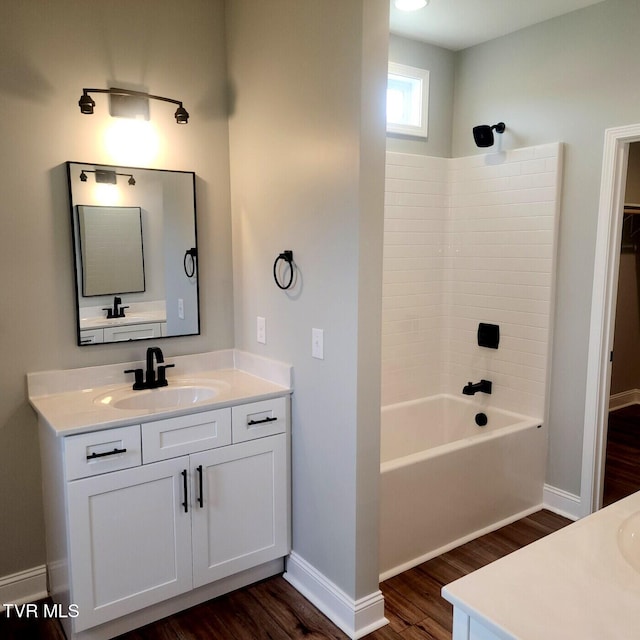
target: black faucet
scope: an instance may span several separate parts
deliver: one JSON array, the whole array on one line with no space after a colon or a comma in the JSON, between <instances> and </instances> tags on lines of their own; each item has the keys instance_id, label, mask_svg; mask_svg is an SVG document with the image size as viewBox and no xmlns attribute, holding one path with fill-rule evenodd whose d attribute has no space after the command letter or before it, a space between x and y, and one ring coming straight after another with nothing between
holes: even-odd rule
<instances>
[{"instance_id":1,"label":"black faucet","mask_svg":"<svg viewBox=\"0 0 640 640\"><path fill-rule=\"evenodd\" d=\"M128 306L120 306L122 301L120 297L116 296L114 298L113 308L103 308L104 311L107 311L107 319L120 318L124 318L125 316L124 310L130 307Z\"/></svg>"},{"instance_id":2,"label":"black faucet","mask_svg":"<svg viewBox=\"0 0 640 640\"><path fill-rule=\"evenodd\" d=\"M462 393L466 395L474 395L479 392L490 394L492 393L492 382L487 380L482 379L480 382L476 383L469 382L468 384L463 387Z\"/></svg>"},{"instance_id":3,"label":"black faucet","mask_svg":"<svg viewBox=\"0 0 640 640\"><path fill-rule=\"evenodd\" d=\"M159 347L148 347L146 354L146 376L143 380L143 369L135 369L125 370L125 373L134 373L135 379L133 386L133 390L150 389L167 386L168 382L166 378L166 368L170 368L175 366L175 364L165 364L162 352ZM154 355L157 365L157 375L154 366Z\"/></svg>"}]
</instances>

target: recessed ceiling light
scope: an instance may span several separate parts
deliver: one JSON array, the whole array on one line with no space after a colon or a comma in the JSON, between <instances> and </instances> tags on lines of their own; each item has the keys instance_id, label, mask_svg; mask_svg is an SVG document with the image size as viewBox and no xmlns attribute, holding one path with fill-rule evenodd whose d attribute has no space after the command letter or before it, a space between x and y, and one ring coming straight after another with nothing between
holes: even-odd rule
<instances>
[{"instance_id":1,"label":"recessed ceiling light","mask_svg":"<svg viewBox=\"0 0 640 640\"><path fill-rule=\"evenodd\" d=\"M397 9L404 11L415 11L423 8L429 4L429 0L395 0L395 5Z\"/></svg>"}]
</instances>

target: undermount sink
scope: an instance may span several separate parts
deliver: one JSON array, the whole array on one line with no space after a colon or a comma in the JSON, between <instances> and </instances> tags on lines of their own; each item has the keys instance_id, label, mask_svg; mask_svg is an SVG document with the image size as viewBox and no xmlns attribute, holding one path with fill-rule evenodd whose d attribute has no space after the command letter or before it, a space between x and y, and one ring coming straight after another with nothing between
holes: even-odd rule
<instances>
[{"instance_id":1,"label":"undermount sink","mask_svg":"<svg viewBox=\"0 0 640 640\"><path fill-rule=\"evenodd\" d=\"M640 572L640 510L630 516L623 522L618 531L618 545L621 552L626 561L635 569Z\"/></svg>"},{"instance_id":2,"label":"undermount sink","mask_svg":"<svg viewBox=\"0 0 640 640\"><path fill-rule=\"evenodd\" d=\"M94 403L100 405L104 405L123 410L145 410L154 411L193 406L214 399L225 387L227 383L208 381L204 382L195 381L173 384L155 389L133 390L129 387L102 394L95 398Z\"/></svg>"}]
</instances>

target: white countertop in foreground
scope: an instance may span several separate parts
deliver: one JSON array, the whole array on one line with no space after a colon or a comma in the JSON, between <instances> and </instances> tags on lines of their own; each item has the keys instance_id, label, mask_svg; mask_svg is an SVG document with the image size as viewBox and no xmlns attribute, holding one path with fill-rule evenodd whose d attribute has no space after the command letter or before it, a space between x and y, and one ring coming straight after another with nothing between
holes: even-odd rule
<instances>
[{"instance_id":1,"label":"white countertop in foreground","mask_svg":"<svg viewBox=\"0 0 640 640\"><path fill-rule=\"evenodd\" d=\"M640 573L623 557L618 544L619 529L627 518L640 510L640 491L462 578L444 587L442 593L448 601L488 629L493 635L483 637L529 640L632 640L640 638ZM633 539L632 545L640 545L640 534Z\"/></svg>"},{"instance_id":2,"label":"white countertop in foreground","mask_svg":"<svg viewBox=\"0 0 640 640\"><path fill-rule=\"evenodd\" d=\"M145 367L145 362L134 362L77 369L32 373L28 374L29 401L41 418L60 436L154 420L200 411L225 407L244 402L263 400L291 393L291 369L289 365L234 350L228 350L188 356L165 356L165 363L173 363L176 367L166 370L169 386L183 382L216 381L221 383L218 394L210 400L180 408L155 410L122 410L95 400L109 393L132 388L133 376L124 374L125 369Z\"/></svg>"}]
</instances>

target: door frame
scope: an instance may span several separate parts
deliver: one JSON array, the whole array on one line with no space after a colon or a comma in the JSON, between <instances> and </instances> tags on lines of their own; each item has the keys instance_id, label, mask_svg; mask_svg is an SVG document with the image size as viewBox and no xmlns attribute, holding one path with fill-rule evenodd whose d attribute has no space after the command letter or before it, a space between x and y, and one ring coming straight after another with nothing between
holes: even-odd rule
<instances>
[{"instance_id":1,"label":"door frame","mask_svg":"<svg viewBox=\"0 0 640 640\"><path fill-rule=\"evenodd\" d=\"M594 268L586 388L580 506L581 517L598 510L602 505L606 451L607 423L611 375L611 356L613 349L622 224L629 147L630 143L640 141L640 123L621 127L606 129L605 136Z\"/></svg>"}]
</instances>

